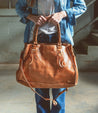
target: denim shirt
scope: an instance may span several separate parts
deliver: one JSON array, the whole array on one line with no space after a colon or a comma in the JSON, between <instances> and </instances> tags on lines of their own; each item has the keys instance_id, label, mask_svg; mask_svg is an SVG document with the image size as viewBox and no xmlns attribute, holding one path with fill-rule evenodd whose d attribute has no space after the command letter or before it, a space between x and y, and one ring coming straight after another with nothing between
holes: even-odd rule
<instances>
[{"instance_id":1,"label":"denim shirt","mask_svg":"<svg viewBox=\"0 0 98 113\"><path fill-rule=\"evenodd\" d=\"M76 19L84 13L87 9L86 5L84 0L54 0L55 9L55 13L58 12L62 11L66 11L68 16L63 18L60 22L59 25L60 25L61 33L61 40L64 41L66 40L67 41L71 44L74 45L73 36L74 34L73 25L77 24L76 23ZM34 22L31 21L26 18L29 14L39 15L38 14L38 0L36 0L36 2L33 7L28 6L27 2L25 1L27 0L18 0L16 4L16 11L18 15L19 15L21 19L19 20L23 23L27 25L26 26L24 34L24 43L28 43L28 40L30 33L31 30L33 25L34 25ZM73 2L73 6L71 8L71 4L70 6L71 1Z\"/></svg>"}]
</instances>

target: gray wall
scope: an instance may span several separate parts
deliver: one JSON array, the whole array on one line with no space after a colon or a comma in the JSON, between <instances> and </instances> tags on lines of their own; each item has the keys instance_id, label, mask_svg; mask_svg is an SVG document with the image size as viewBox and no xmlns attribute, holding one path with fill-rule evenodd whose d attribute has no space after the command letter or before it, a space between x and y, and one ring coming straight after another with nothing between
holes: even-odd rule
<instances>
[{"instance_id":1,"label":"gray wall","mask_svg":"<svg viewBox=\"0 0 98 113\"><path fill-rule=\"evenodd\" d=\"M0 17L0 63L18 63L19 58L19 54L21 50L23 47L23 37L24 33L25 25L19 22L19 19L21 18L17 17L2 17L4 16ZM3 10L5 9L1 10L0 8L0 14L3 15L4 15L4 13L7 15L15 15L15 11L13 10L7 10L9 9L5 10L7 9Z\"/></svg>"},{"instance_id":2,"label":"gray wall","mask_svg":"<svg viewBox=\"0 0 98 113\"><path fill-rule=\"evenodd\" d=\"M19 56L21 49L22 51L23 45L23 41L25 25L19 22L20 17L15 17L13 16L17 14L16 13L14 9L0 9L0 63L19 63ZM77 20L77 26L75 26L75 32L81 28L86 24L90 22L93 18L93 6L91 6L87 9L89 10L78 19ZM88 28L83 29L81 32L77 33L78 34L74 36L74 40L76 44L79 40L80 40L84 38L88 35L90 31L90 27L86 27ZM91 0L87 0L88 3ZM10 18L9 16L10 14Z\"/></svg>"},{"instance_id":3,"label":"gray wall","mask_svg":"<svg viewBox=\"0 0 98 113\"><path fill-rule=\"evenodd\" d=\"M94 19L94 6L92 3L92 5L88 7L87 11L80 17L77 19L77 23L75 27L74 26L75 32L80 31L76 34L75 34L73 38L74 38L74 42L77 43L82 39L86 37L90 32L91 30L91 26L84 27L86 28L79 31L79 29L81 29L82 28ZM86 1L86 5L87 4L92 0L84 0Z\"/></svg>"},{"instance_id":4,"label":"gray wall","mask_svg":"<svg viewBox=\"0 0 98 113\"><path fill-rule=\"evenodd\" d=\"M15 6L15 4L17 0L0 0L0 8L14 8Z\"/></svg>"}]
</instances>

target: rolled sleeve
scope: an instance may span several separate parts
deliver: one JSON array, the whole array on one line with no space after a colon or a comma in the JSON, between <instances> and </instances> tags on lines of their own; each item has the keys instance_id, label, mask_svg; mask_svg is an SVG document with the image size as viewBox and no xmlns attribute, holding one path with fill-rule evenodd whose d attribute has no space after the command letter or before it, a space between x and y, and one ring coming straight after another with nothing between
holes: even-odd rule
<instances>
[{"instance_id":1,"label":"rolled sleeve","mask_svg":"<svg viewBox=\"0 0 98 113\"><path fill-rule=\"evenodd\" d=\"M72 9L67 9L69 10L66 10L67 15L67 19L66 17L67 20L67 22L68 20L71 25L75 25L76 24L76 20L75 15L76 14L72 13Z\"/></svg>"},{"instance_id":2,"label":"rolled sleeve","mask_svg":"<svg viewBox=\"0 0 98 113\"><path fill-rule=\"evenodd\" d=\"M21 23L27 24L30 20L25 17L22 17L20 20Z\"/></svg>"},{"instance_id":3,"label":"rolled sleeve","mask_svg":"<svg viewBox=\"0 0 98 113\"><path fill-rule=\"evenodd\" d=\"M26 18L30 13L31 15L31 13L28 8L27 5L26 1L24 0L18 0L15 6L16 10L16 12L19 16L20 18L21 16L20 22L24 23L25 24L29 23L27 22L29 21L31 21Z\"/></svg>"},{"instance_id":4,"label":"rolled sleeve","mask_svg":"<svg viewBox=\"0 0 98 113\"><path fill-rule=\"evenodd\" d=\"M82 15L87 9L86 5L84 0L72 0L73 2L73 7L68 9L66 9L67 17L67 22L68 20L71 25L75 25L76 23L76 19Z\"/></svg>"}]
</instances>

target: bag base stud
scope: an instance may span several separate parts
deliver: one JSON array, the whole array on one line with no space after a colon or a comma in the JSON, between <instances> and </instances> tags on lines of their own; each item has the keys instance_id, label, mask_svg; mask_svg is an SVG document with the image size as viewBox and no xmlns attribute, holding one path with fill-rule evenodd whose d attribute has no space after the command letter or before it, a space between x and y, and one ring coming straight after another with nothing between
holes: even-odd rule
<instances>
[{"instance_id":1,"label":"bag base stud","mask_svg":"<svg viewBox=\"0 0 98 113\"><path fill-rule=\"evenodd\" d=\"M53 100L53 105L56 106L57 106L57 101Z\"/></svg>"}]
</instances>

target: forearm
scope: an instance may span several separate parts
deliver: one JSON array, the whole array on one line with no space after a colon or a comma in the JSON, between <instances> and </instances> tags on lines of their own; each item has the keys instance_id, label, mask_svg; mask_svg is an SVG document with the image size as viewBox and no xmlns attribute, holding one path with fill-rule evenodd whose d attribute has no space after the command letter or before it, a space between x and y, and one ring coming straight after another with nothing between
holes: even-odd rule
<instances>
[{"instance_id":1,"label":"forearm","mask_svg":"<svg viewBox=\"0 0 98 113\"><path fill-rule=\"evenodd\" d=\"M35 23L38 21L39 17L39 16L33 14L29 14L26 18L31 21Z\"/></svg>"},{"instance_id":2,"label":"forearm","mask_svg":"<svg viewBox=\"0 0 98 113\"><path fill-rule=\"evenodd\" d=\"M66 18L68 16L66 12L67 11L62 11L60 12L62 16L62 18Z\"/></svg>"},{"instance_id":3,"label":"forearm","mask_svg":"<svg viewBox=\"0 0 98 113\"><path fill-rule=\"evenodd\" d=\"M36 17L37 16L33 14L29 14L26 18L29 20L33 21L34 23L34 21Z\"/></svg>"},{"instance_id":4,"label":"forearm","mask_svg":"<svg viewBox=\"0 0 98 113\"><path fill-rule=\"evenodd\" d=\"M35 15L29 14L26 18L30 20L32 20L32 19L34 16Z\"/></svg>"}]
</instances>

